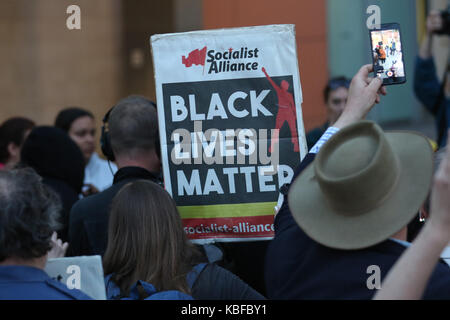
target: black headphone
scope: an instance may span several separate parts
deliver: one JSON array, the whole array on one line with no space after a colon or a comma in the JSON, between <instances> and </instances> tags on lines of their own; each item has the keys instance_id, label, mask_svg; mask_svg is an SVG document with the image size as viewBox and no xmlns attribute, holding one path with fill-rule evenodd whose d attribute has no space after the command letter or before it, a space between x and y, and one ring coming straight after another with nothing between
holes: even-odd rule
<instances>
[{"instance_id":1,"label":"black headphone","mask_svg":"<svg viewBox=\"0 0 450 320\"><path fill-rule=\"evenodd\" d=\"M107 127L110 114L114 107L112 107L105 115L102 121L103 123L101 131L100 143L102 152L108 160L112 162L115 161L115 157L112 148L110 144L109 130Z\"/></svg>"},{"instance_id":2,"label":"black headphone","mask_svg":"<svg viewBox=\"0 0 450 320\"><path fill-rule=\"evenodd\" d=\"M115 161L115 156L114 154L111 146L109 133L108 122L110 114L114 108L113 106L105 115L102 121L103 123L101 131L100 143L102 152L108 160L112 162ZM156 138L155 145L156 153L159 159L161 159L161 149L160 145L159 132L157 135L157 140ZM156 104L152 101L149 102L156 108Z\"/></svg>"}]
</instances>

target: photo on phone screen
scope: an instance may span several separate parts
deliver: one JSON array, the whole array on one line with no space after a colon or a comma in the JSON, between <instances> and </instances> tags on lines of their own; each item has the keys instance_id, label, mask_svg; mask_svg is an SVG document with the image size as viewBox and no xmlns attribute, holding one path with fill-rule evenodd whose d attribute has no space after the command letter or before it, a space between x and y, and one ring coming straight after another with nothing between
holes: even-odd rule
<instances>
[{"instance_id":1,"label":"photo on phone screen","mask_svg":"<svg viewBox=\"0 0 450 320\"><path fill-rule=\"evenodd\" d=\"M400 36L400 30L399 25L395 23L389 24L382 24L380 29L374 29L370 30L370 36L374 69L375 75L383 80L383 84L387 85L392 84L398 84L406 82L403 54L403 49Z\"/></svg>"}]
</instances>

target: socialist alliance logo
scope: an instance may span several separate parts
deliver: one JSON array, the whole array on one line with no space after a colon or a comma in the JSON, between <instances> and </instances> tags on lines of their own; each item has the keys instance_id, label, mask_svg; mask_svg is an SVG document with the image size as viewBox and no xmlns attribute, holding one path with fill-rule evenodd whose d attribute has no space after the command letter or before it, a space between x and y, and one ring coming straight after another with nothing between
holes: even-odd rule
<instances>
[{"instance_id":1,"label":"socialist alliance logo","mask_svg":"<svg viewBox=\"0 0 450 320\"><path fill-rule=\"evenodd\" d=\"M249 49L246 46L236 50L230 47L227 51L217 51L213 49L208 50L206 46L201 49L196 49L190 52L187 56L183 55L181 60L187 69L194 65L206 67L208 68L208 74L214 73L229 72L258 70L258 63L257 58L259 58L258 53L261 51L257 48ZM206 63L210 63L207 67Z\"/></svg>"},{"instance_id":2,"label":"socialist alliance logo","mask_svg":"<svg viewBox=\"0 0 450 320\"><path fill-rule=\"evenodd\" d=\"M196 49L192 51L189 53L187 59L183 54L182 59L182 63L188 68L192 66L193 64L197 65L201 65L204 66L205 64L206 53L207 47L205 46L202 50Z\"/></svg>"}]
</instances>

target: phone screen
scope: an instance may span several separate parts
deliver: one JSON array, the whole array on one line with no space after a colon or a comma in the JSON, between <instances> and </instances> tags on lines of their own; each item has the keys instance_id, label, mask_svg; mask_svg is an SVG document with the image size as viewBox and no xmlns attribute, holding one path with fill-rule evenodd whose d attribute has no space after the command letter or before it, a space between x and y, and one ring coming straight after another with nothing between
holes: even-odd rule
<instances>
[{"instance_id":1,"label":"phone screen","mask_svg":"<svg viewBox=\"0 0 450 320\"><path fill-rule=\"evenodd\" d=\"M400 35L400 30L398 24L387 24L383 25L382 24L380 29L374 29L370 31L370 35L374 70L375 75L383 80L383 84L393 84L404 83L406 80L403 55L403 50Z\"/></svg>"}]
</instances>

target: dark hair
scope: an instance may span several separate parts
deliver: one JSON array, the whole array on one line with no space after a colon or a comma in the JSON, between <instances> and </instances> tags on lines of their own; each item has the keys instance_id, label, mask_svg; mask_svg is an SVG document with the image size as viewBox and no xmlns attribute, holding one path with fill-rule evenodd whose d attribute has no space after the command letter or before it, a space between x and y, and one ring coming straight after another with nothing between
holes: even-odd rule
<instances>
[{"instance_id":1,"label":"dark hair","mask_svg":"<svg viewBox=\"0 0 450 320\"><path fill-rule=\"evenodd\" d=\"M59 128L65 131L65 132L69 132L71 126L74 121L79 118L83 117L88 116L94 119L94 117L92 113L84 109L77 107L70 107L60 111L55 120L55 127Z\"/></svg>"},{"instance_id":2,"label":"dark hair","mask_svg":"<svg viewBox=\"0 0 450 320\"><path fill-rule=\"evenodd\" d=\"M157 141L159 138L157 112L153 103L149 100L140 96L130 96L119 101L112 110L108 120L108 126L110 141L112 149L116 155L136 149L147 150L156 150L157 146Z\"/></svg>"},{"instance_id":3,"label":"dark hair","mask_svg":"<svg viewBox=\"0 0 450 320\"><path fill-rule=\"evenodd\" d=\"M178 290L189 294L190 291L186 281L186 275L191 271L193 266L200 261L200 253L188 240L184 232L179 214L174 201L166 191L155 183L145 180L137 180L124 186L113 199L109 220L108 239L107 248L103 258L104 275L113 274L111 279L117 284L123 294L128 295L131 286L140 280L150 283L159 291L166 290Z\"/></svg>"},{"instance_id":4,"label":"dark hair","mask_svg":"<svg viewBox=\"0 0 450 320\"><path fill-rule=\"evenodd\" d=\"M24 141L25 132L31 129L36 125L33 121L26 118L20 117L15 117L7 120L0 126L0 162L4 163L9 160L10 155L8 149L8 145L12 142L17 146L21 146Z\"/></svg>"},{"instance_id":5,"label":"dark hair","mask_svg":"<svg viewBox=\"0 0 450 320\"><path fill-rule=\"evenodd\" d=\"M41 182L41 178L30 168L23 168L4 171L0 171L0 262L11 257L16 257L24 259L29 259L41 257L47 253L50 248L50 241L52 233L60 227L57 221L59 217L61 206L58 196L51 190Z\"/></svg>"},{"instance_id":6,"label":"dark hair","mask_svg":"<svg viewBox=\"0 0 450 320\"><path fill-rule=\"evenodd\" d=\"M350 87L350 83L351 81L344 76L338 76L340 77L335 77L330 79L327 84L323 92L325 104L328 100L330 92L339 88L343 87L348 89Z\"/></svg>"},{"instance_id":7,"label":"dark hair","mask_svg":"<svg viewBox=\"0 0 450 320\"><path fill-rule=\"evenodd\" d=\"M42 177L62 180L72 187L76 193L80 193L83 185L85 161L82 152L76 143L72 140L68 134L61 129L49 126L38 126L33 129L24 143L21 150L21 163L32 168Z\"/></svg>"}]
</instances>

